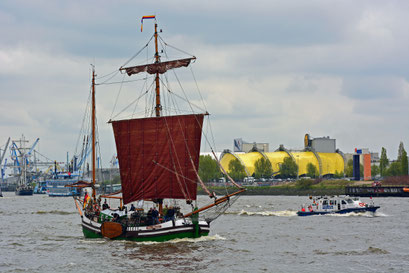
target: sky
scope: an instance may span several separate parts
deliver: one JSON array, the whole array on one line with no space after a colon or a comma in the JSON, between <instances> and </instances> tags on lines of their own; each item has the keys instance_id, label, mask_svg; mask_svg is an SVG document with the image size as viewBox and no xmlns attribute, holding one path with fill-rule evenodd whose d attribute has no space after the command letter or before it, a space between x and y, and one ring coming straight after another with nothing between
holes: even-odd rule
<instances>
[{"instance_id":1,"label":"sky","mask_svg":"<svg viewBox=\"0 0 409 273\"><path fill-rule=\"evenodd\" d=\"M144 21L144 31L140 32L140 18L145 15L156 15L162 38L168 43L197 57L196 62L191 65L196 82L188 79L187 88L198 86L209 113L216 150L233 149L233 139L241 137L244 141L269 143L272 152L281 144L290 149L302 149L304 136L307 132L313 137L329 136L336 139L337 148L349 154L356 148L368 148L373 152L379 152L385 146L389 158L395 159L400 141L408 148L409 142L408 118L409 114L409 18L409 2L405 1L213 1L104 1L44 1L2 0L0 6L0 147L4 146L8 138L19 139L22 134L33 143L36 138L41 138L37 150L53 160L64 161L75 152L90 90L91 64L95 65L96 73L100 76L116 71L149 40L153 30L153 21ZM119 109L139 95L139 89L130 97L115 102L120 88L117 84L97 87L97 111L102 161L105 166L116 153L111 125L107 123L115 109ZM106 78L96 78L100 84ZM205 144L202 151L209 151Z\"/></svg>"}]
</instances>

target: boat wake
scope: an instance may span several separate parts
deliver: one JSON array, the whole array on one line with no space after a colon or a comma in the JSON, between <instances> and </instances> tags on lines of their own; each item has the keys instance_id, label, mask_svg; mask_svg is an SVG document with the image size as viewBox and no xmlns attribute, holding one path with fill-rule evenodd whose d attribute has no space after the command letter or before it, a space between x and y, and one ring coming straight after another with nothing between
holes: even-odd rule
<instances>
[{"instance_id":1,"label":"boat wake","mask_svg":"<svg viewBox=\"0 0 409 273\"><path fill-rule=\"evenodd\" d=\"M225 212L225 214L231 214L249 216L272 216L285 217L289 217L296 216L298 212L290 210L280 211L262 211L254 212L246 211L243 209L239 212Z\"/></svg>"},{"instance_id":2,"label":"boat wake","mask_svg":"<svg viewBox=\"0 0 409 273\"><path fill-rule=\"evenodd\" d=\"M188 238L176 239L169 241L169 243L173 243L188 242L197 243L195 242L213 241L225 240L227 239L217 234L216 235L208 236L204 236L197 238Z\"/></svg>"},{"instance_id":3,"label":"boat wake","mask_svg":"<svg viewBox=\"0 0 409 273\"><path fill-rule=\"evenodd\" d=\"M340 217L366 217L370 218L375 217L383 217L388 216L384 214L379 212L371 213L373 212L361 212L357 213L355 212L352 212L348 213L341 214L337 213L334 213L322 215L319 216L323 216Z\"/></svg>"},{"instance_id":4,"label":"boat wake","mask_svg":"<svg viewBox=\"0 0 409 273\"><path fill-rule=\"evenodd\" d=\"M161 244L168 243L175 244L188 242L189 243L197 243L201 242L214 241L225 240L227 239L217 234L216 235L208 236L204 236L197 238L187 238L175 239L164 242L136 242L136 244L144 245Z\"/></svg>"},{"instance_id":5,"label":"boat wake","mask_svg":"<svg viewBox=\"0 0 409 273\"><path fill-rule=\"evenodd\" d=\"M197 238L187 238L175 239L167 241L161 242L152 241L138 242L130 241L126 241L125 240L126 244L147 245L152 245L169 244L187 243L185 242L191 243L195 243L211 241L222 241L227 239L217 234L216 235L208 236L204 236ZM85 244L106 244L106 243L108 239L103 238L100 238L96 239L80 239L79 242ZM118 243L122 244L124 242L122 241L111 241L114 243Z\"/></svg>"}]
</instances>

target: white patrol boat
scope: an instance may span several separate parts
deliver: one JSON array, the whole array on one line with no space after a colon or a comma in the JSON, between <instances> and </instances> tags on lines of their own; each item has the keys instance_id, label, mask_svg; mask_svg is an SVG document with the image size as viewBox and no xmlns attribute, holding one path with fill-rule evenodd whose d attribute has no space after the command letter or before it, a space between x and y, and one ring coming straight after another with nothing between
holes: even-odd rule
<instances>
[{"instance_id":1,"label":"white patrol boat","mask_svg":"<svg viewBox=\"0 0 409 273\"><path fill-rule=\"evenodd\" d=\"M342 214L354 212L355 213L368 211L374 213L381 206L375 206L372 199L370 204L362 202L358 197L342 196L332 196L330 197L326 196L314 197L310 196L312 203L306 205L302 205L300 211L296 212L300 216L304 216L326 214L331 214L335 213Z\"/></svg>"}]
</instances>

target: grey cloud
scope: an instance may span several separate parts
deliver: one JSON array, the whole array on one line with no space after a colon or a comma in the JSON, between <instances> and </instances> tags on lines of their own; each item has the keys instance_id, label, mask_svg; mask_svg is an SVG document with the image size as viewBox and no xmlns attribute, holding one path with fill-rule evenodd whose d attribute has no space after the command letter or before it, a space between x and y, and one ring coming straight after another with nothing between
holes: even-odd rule
<instances>
[{"instance_id":1,"label":"grey cloud","mask_svg":"<svg viewBox=\"0 0 409 273\"><path fill-rule=\"evenodd\" d=\"M113 71L147 42L152 32L152 22L146 22L144 33L140 33L140 17L156 11L163 37L173 45L196 55L199 59L193 66L198 83L211 113L219 149L231 146L233 137L245 137L250 141L267 141L272 148L284 143L287 147L301 147L304 133L309 132L314 136L327 135L335 138L346 152L356 145L369 146L375 149L386 142L400 141L409 142L409 131L404 125L407 114L408 90L409 36L407 36L409 4L402 1L284 1L215 1L195 2L176 0L151 3L137 3L133 1L3 1L0 5L0 29L2 36L0 43L0 103L2 112L11 113L1 124L0 141L14 133L16 138L24 131L51 143L50 154L64 158L68 143L75 143L89 89L89 63L96 62L98 74L103 75ZM118 90L117 86L98 86L97 100L101 134L106 158L110 158L114 150L111 128L104 123L109 118ZM374 134L379 128L379 124L390 120L387 133ZM141 89L126 88L127 94L136 96ZM190 80L188 87L196 85Z\"/></svg>"},{"instance_id":2,"label":"grey cloud","mask_svg":"<svg viewBox=\"0 0 409 273\"><path fill-rule=\"evenodd\" d=\"M362 100L385 99L401 99L404 94L406 86L405 85L405 81L401 78L396 77L380 76L363 76L355 77L345 77L343 83L342 93L347 96L354 99Z\"/></svg>"}]
</instances>

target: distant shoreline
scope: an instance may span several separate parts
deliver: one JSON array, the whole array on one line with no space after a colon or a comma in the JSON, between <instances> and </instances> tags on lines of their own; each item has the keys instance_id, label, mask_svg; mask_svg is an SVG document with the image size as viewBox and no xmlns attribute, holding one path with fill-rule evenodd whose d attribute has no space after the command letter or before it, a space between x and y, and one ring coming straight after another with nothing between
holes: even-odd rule
<instances>
[{"instance_id":1,"label":"distant shoreline","mask_svg":"<svg viewBox=\"0 0 409 273\"><path fill-rule=\"evenodd\" d=\"M332 195L347 195L346 187L365 187L372 188L373 181L349 181L340 179L338 180L323 180L317 183L312 180L300 180L280 185L268 186L244 186L247 190L241 194L244 195L259 195L264 196L273 195L280 196L278 195L287 196L309 196ZM234 192L238 188L230 186L226 188L223 186L212 186L207 189L215 192L219 195L223 194L226 192ZM207 195L204 189L198 188L198 195ZM387 195L385 189L385 194L379 194L380 197L382 195L387 196L399 196L395 194ZM390 184L385 187L395 187ZM402 185L396 185L396 187L402 187ZM378 195L375 192L374 196Z\"/></svg>"},{"instance_id":2,"label":"distant shoreline","mask_svg":"<svg viewBox=\"0 0 409 273\"><path fill-rule=\"evenodd\" d=\"M271 195L280 196L280 195L287 196L304 196L315 195L313 196L322 195L345 195L345 187L340 188L324 189L313 189L315 188L307 189L297 189L293 187L270 187L246 186L246 191L240 195L256 195L267 196ZM209 187L209 190L221 193L222 192L221 187ZM208 195L203 189L198 189L198 195ZM233 187L228 187L226 191L231 192L238 189ZM222 188L223 190L226 188Z\"/></svg>"}]
</instances>

